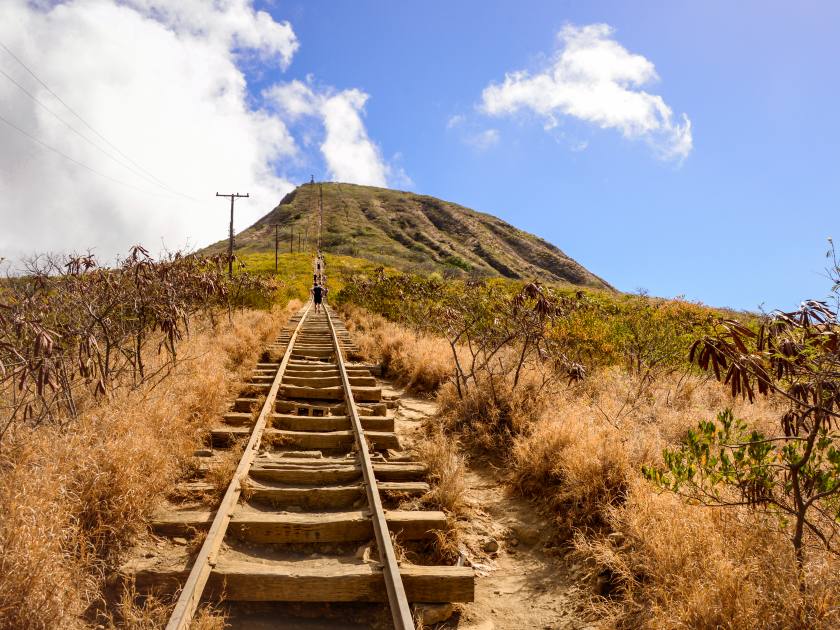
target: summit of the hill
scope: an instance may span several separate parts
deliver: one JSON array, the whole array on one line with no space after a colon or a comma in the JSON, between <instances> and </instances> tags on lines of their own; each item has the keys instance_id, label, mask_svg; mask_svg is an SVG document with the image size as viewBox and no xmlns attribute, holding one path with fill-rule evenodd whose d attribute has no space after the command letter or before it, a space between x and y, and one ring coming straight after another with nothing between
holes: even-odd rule
<instances>
[{"instance_id":1,"label":"summit of the hill","mask_svg":"<svg viewBox=\"0 0 840 630\"><path fill-rule=\"evenodd\" d=\"M323 195L322 251L364 258L406 271L421 272L437 271L450 275L500 276L519 279L536 279L609 289L608 284L545 240L516 228L493 216L429 196L382 188L340 183L302 184L283 198L279 205L236 237L236 253L241 254L274 251L275 225L279 225L282 252L289 252L291 231L295 252L301 244L311 251L317 238L319 195ZM210 252L225 251L226 240L206 248Z\"/></svg>"}]
</instances>

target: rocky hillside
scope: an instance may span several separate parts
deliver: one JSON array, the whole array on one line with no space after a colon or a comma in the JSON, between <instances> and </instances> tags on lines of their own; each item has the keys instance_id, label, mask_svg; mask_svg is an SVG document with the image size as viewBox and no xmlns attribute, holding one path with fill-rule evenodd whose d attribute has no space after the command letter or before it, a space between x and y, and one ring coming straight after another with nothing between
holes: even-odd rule
<instances>
[{"instance_id":1,"label":"rocky hillside","mask_svg":"<svg viewBox=\"0 0 840 630\"><path fill-rule=\"evenodd\" d=\"M605 288L610 286L551 244L538 237L518 229L495 217L428 196L387 189L339 183L304 184L287 195L277 207L236 237L237 253L274 251L274 223L280 226L281 252L288 252L290 247L289 233L293 231L294 250L298 251L299 244L310 251L316 246L318 218L319 194L323 194L322 250L364 258L407 271L424 272L438 271L447 275L501 276L511 278L542 280ZM223 251L227 242L219 242L206 249L210 252Z\"/></svg>"}]
</instances>

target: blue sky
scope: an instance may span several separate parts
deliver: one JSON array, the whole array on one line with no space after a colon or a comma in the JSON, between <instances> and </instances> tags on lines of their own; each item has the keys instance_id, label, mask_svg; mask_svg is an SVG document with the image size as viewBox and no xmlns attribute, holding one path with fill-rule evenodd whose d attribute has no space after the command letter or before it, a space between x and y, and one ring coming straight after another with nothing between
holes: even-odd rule
<instances>
[{"instance_id":1,"label":"blue sky","mask_svg":"<svg viewBox=\"0 0 840 630\"><path fill-rule=\"evenodd\" d=\"M840 101L840 3L761 1L397 2L257 0L67 0L45 3L5 0L0 5L0 258L15 259L35 251L91 250L107 261L139 241L152 249L198 248L225 236L228 206L214 192L249 191L250 199L237 203L236 230L242 230L275 206L283 194L310 177L386 185L440 197L497 216L549 240L617 288L746 309L795 307L801 299L826 296L830 285L824 276L826 238L840 233Z\"/></svg>"},{"instance_id":2,"label":"blue sky","mask_svg":"<svg viewBox=\"0 0 840 630\"><path fill-rule=\"evenodd\" d=\"M738 308L793 307L803 298L826 295L828 284L824 278L826 239L840 228L840 121L840 4L828 2L516 2L333 3L308 1L266 4L274 17L291 21L301 46L285 78L309 75L338 89L357 87L371 95L365 106L367 131L388 160L394 156L413 183L407 187L497 215L547 239L622 290L645 288L655 295L680 296ZM613 38L631 53L642 55L655 65L659 81L644 88L661 96L676 113L685 113L692 122L693 149L682 162L661 160L643 141L625 139L620 132L566 116L550 134L535 116L490 117L477 111L484 87L519 69L538 71L557 48L557 33L567 23L579 26L604 22L615 29ZM498 130L498 142L481 150L466 138L487 129ZM451 116L464 116L462 126L446 128ZM312 165L317 177L329 177L322 166Z\"/></svg>"}]
</instances>

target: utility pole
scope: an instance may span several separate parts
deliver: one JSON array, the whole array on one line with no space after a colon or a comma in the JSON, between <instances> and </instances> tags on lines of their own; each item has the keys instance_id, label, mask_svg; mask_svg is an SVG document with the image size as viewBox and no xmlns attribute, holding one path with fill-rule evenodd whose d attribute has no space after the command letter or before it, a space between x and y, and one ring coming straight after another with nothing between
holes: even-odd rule
<instances>
[{"instance_id":1,"label":"utility pole","mask_svg":"<svg viewBox=\"0 0 840 630\"><path fill-rule=\"evenodd\" d=\"M231 204L230 209L229 245L228 249L229 267L229 275L232 276L233 270L233 262L232 264L233 256L234 234L234 203L236 198L248 198L250 193L242 194L237 193L229 194L219 194L217 191L216 196L219 197L230 197Z\"/></svg>"},{"instance_id":2,"label":"utility pole","mask_svg":"<svg viewBox=\"0 0 840 630\"><path fill-rule=\"evenodd\" d=\"M275 230L275 273L279 272L278 271L278 263L279 241L279 224L274 224Z\"/></svg>"},{"instance_id":3,"label":"utility pole","mask_svg":"<svg viewBox=\"0 0 840 630\"><path fill-rule=\"evenodd\" d=\"M293 230L294 229L290 227L289 241L290 243L290 253L293 253L294 235Z\"/></svg>"}]
</instances>

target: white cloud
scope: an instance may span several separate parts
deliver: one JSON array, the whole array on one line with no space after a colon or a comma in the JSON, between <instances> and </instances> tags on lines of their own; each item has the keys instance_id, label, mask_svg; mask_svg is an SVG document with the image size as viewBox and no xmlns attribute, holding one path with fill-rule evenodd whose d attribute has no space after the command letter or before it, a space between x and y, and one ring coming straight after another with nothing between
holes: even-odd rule
<instances>
[{"instance_id":1,"label":"white cloud","mask_svg":"<svg viewBox=\"0 0 840 630\"><path fill-rule=\"evenodd\" d=\"M275 104L279 110L296 119L305 115L318 117L323 124L325 136L320 148L332 177L340 181L386 187L391 169L383 158L377 145L369 138L363 121L364 107L369 95L357 89L350 89L337 92L331 88L317 89L308 84L296 80L275 86L265 92L264 96ZM397 179L401 181L407 176L403 173L397 173Z\"/></svg>"},{"instance_id":2,"label":"white cloud","mask_svg":"<svg viewBox=\"0 0 840 630\"><path fill-rule=\"evenodd\" d=\"M483 90L480 108L486 113L495 116L510 115L522 110L529 110L543 117L547 129L557 125L559 116L571 116L604 128L618 129L626 138L644 138L663 159L685 159L692 149L691 122L684 113L676 122L672 111L660 95L651 94L638 88L658 80L654 64L641 55L630 53L613 38L613 29L605 24L593 24L581 27L566 25L558 34L559 48L548 67L535 74L524 71L509 72L501 84L491 84Z\"/></svg>"},{"instance_id":3,"label":"white cloud","mask_svg":"<svg viewBox=\"0 0 840 630\"><path fill-rule=\"evenodd\" d=\"M451 129L460 125L465 122L465 116L459 114L451 115L447 122L447 126L446 124L447 129Z\"/></svg>"},{"instance_id":4,"label":"white cloud","mask_svg":"<svg viewBox=\"0 0 840 630\"><path fill-rule=\"evenodd\" d=\"M479 150L485 150L495 145L499 142L500 136L498 130L490 128L466 137L464 141L468 144Z\"/></svg>"},{"instance_id":5,"label":"white cloud","mask_svg":"<svg viewBox=\"0 0 840 630\"><path fill-rule=\"evenodd\" d=\"M138 241L155 250L163 241L167 247L200 246L226 236L227 206L214 192L249 192L252 198L237 202L236 229L243 228L271 208L293 185L275 173L274 163L295 158L298 149L282 118L249 107L246 80L236 63L238 56L253 54L265 63L285 68L299 45L290 24L274 22L267 13L255 12L247 0L220 2L78 0L37 5L21 0L0 2L0 40L77 112L123 152L170 188L200 200L196 203L162 189L131 165L121 166L104 154L109 153L126 162L70 113L0 47L0 68L92 141L87 143L0 75L0 115L38 139L103 174L130 185L126 187L99 176L46 149L0 121L0 188L5 202L0 207L0 256L17 256L35 251L84 250L93 245L100 258L109 259Z\"/></svg>"},{"instance_id":6,"label":"white cloud","mask_svg":"<svg viewBox=\"0 0 840 630\"><path fill-rule=\"evenodd\" d=\"M250 0L227 0L212 2L205 0L123 0L124 4L131 6L144 15L153 17L179 35L205 39L210 42L222 43L229 49L237 48L257 53L261 59L268 61L278 61L283 68L288 67L299 44L291 26L288 22L278 23L267 12L254 10Z\"/></svg>"}]
</instances>

